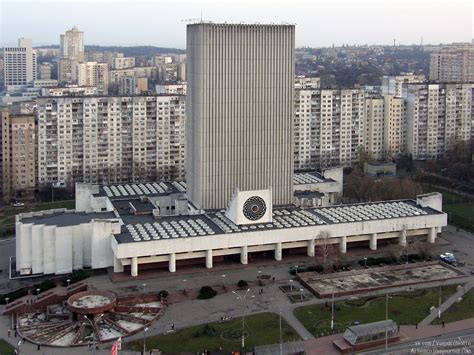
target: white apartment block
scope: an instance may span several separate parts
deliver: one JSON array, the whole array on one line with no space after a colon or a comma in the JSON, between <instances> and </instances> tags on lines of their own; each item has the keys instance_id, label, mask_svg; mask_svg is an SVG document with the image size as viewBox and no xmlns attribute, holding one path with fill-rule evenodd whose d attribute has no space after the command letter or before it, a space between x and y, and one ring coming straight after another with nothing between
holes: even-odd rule
<instances>
[{"instance_id":1,"label":"white apartment block","mask_svg":"<svg viewBox=\"0 0 474 355\"><path fill-rule=\"evenodd\" d=\"M135 58L133 57L116 57L118 58L114 58L114 69L124 69L131 68L135 67Z\"/></svg>"},{"instance_id":2,"label":"white apartment block","mask_svg":"<svg viewBox=\"0 0 474 355\"><path fill-rule=\"evenodd\" d=\"M363 90L313 90L304 89L295 91L295 120L294 129L295 169L305 169L324 168L339 165L349 166L357 161L359 149L365 144L365 103Z\"/></svg>"},{"instance_id":3,"label":"white apartment block","mask_svg":"<svg viewBox=\"0 0 474 355\"><path fill-rule=\"evenodd\" d=\"M382 95L393 95L398 97L402 97L402 88L404 84L415 83L422 83L426 82L426 77L422 74L418 74L416 75L412 73L402 73L401 75L393 76L382 76Z\"/></svg>"},{"instance_id":4,"label":"white apartment block","mask_svg":"<svg viewBox=\"0 0 474 355\"><path fill-rule=\"evenodd\" d=\"M18 47L4 47L4 84L7 91L15 91L21 89L30 84L37 78L37 65L36 52L32 47L32 39L20 38L18 41Z\"/></svg>"},{"instance_id":5,"label":"white apartment block","mask_svg":"<svg viewBox=\"0 0 474 355\"><path fill-rule=\"evenodd\" d=\"M92 87L72 85L72 86L63 87L41 88L41 95L46 97L51 96L55 97L72 96L84 96L99 95L97 87Z\"/></svg>"},{"instance_id":6,"label":"white apartment block","mask_svg":"<svg viewBox=\"0 0 474 355\"><path fill-rule=\"evenodd\" d=\"M179 94L186 95L187 89L186 91L187 87L186 82L182 83L176 84L159 84L155 86L155 90L157 94Z\"/></svg>"},{"instance_id":7,"label":"white apartment block","mask_svg":"<svg viewBox=\"0 0 474 355\"><path fill-rule=\"evenodd\" d=\"M108 94L109 78L108 63L87 62L79 63L77 67L77 80L79 86L93 86L98 88L100 94Z\"/></svg>"},{"instance_id":8,"label":"white apartment block","mask_svg":"<svg viewBox=\"0 0 474 355\"><path fill-rule=\"evenodd\" d=\"M405 151L405 137L406 133L405 120L404 101L402 97L398 97L394 95L384 95L384 149L385 157L389 159L397 157Z\"/></svg>"},{"instance_id":9,"label":"white apartment block","mask_svg":"<svg viewBox=\"0 0 474 355\"><path fill-rule=\"evenodd\" d=\"M380 160L384 158L384 119L385 115L384 104L384 99L381 97L377 98L367 98L365 101L366 122L365 124L366 130L365 149L373 159Z\"/></svg>"},{"instance_id":10,"label":"white apartment block","mask_svg":"<svg viewBox=\"0 0 474 355\"><path fill-rule=\"evenodd\" d=\"M438 49L438 50L430 55L430 80L442 83L457 82L470 82L474 81L474 46L467 43L463 43L459 44L456 44Z\"/></svg>"},{"instance_id":11,"label":"white apartment block","mask_svg":"<svg viewBox=\"0 0 474 355\"><path fill-rule=\"evenodd\" d=\"M84 32L80 31L77 27L73 27L73 28L60 35L60 40L61 58L82 61L84 60Z\"/></svg>"},{"instance_id":12,"label":"white apartment block","mask_svg":"<svg viewBox=\"0 0 474 355\"><path fill-rule=\"evenodd\" d=\"M457 141L469 141L471 137L472 115L472 100L473 84L409 84L404 90L404 96L406 103L406 148L408 153L412 155L414 160L427 160L443 158L448 150L453 149L453 144Z\"/></svg>"},{"instance_id":13,"label":"white apartment block","mask_svg":"<svg viewBox=\"0 0 474 355\"><path fill-rule=\"evenodd\" d=\"M320 78L318 77L309 77L302 75L298 75L296 76L295 77L295 89L319 89L320 87Z\"/></svg>"},{"instance_id":14,"label":"white apartment block","mask_svg":"<svg viewBox=\"0 0 474 355\"><path fill-rule=\"evenodd\" d=\"M167 94L166 96L143 96L137 97L111 96L40 98L38 102L37 116L38 122L38 183L44 186L59 182L71 187L75 181L95 183L105 182L110 183L168 180L184 180L185 172L185 97Z\"/></svg>"}]
</instances>

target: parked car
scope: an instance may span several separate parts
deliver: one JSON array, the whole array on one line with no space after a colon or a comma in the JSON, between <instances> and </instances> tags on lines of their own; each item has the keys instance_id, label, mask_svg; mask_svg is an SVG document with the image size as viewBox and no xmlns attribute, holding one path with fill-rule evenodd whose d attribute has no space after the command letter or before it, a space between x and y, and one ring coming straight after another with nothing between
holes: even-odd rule
<instances>
[{"instance_id":1,"label":"parked car","mask_svg":"<svg viewBox=\"0 0 474 355\"><path fill-rule=\"evenodd\" d=\"M440 254L440 259L445 262L452 265L457 266L457 262L456 258L455 258L453 253L445 252L447 253Z\"/></svg>"},{"instance_id":2,"label":"parked car","mask_svg":"<svg viewBox=\"0 0 474 355\"><path fill-rule=\"evenodd\" d=\"M18 201L14 202L12 204L13 207L23 207L26 205L22 202Z\"/></svg>"}]
</instances>

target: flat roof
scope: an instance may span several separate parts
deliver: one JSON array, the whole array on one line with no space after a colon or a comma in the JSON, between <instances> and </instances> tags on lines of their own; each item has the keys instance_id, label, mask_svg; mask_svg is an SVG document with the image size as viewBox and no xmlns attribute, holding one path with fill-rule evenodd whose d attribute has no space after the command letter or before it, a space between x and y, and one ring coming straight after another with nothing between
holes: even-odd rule
<instances>
[{"instance_id":1,"label":"flat roof","mask_svg":"<svg viewBox=\"0 0 474 355\"><path fill-rule=\"evenodd\" d=\"M318 172L302 172L298 173L294 173L293 183L294 185L307 184L321 183L328 182L335 182L335 180L326 178L321 174Z\"/></svg>"},{"instance_id":2,"label":"flat roof","mask_svg":"<svg viewBox=\"0 0 474 355\"><path fill-rule=\"evenodd\" d=\"M169 182L136 183L112 185L101 185L99 188L99 193L93 196L107 196L110 200L119 199L128 199L135 198L139 196L163 196L178 193L186 193L186 183L183 181L173 181Z\"/></svg>"},{"instance_id":3,"label":"flat roof","mask_svg":"<svg viewBox=\"0 0 474 355\"><path fill-rule=\"evenodd\" d=\"M38 225L42 224L49 225L55 225L59 227L63 227L67 226L83 224L84 223L90 223L94 219L117 219L116 215L112 212L92 212L88 213L84 212L73 212L72 210L68 212L56 212L49 214L49 213L38 216L26 217L21 219L22 223L32 223Z\"/></svg>"},{"instance_id":4,"label":"flat roof","mask_svg":"<svg viewBox=\"0 0 474 355\"><path fill-rule=\"evenodd\" d=\"M443 213L427 207L421 207L412 200L397 200L393 201L376 202L303 209L295 206L273 206L273 222L250 225L236 225L225 216L225 210L213 211L207 211L203 214L176 216L162 216L156 219L151 215L121 215L124 224L120 234L114 236L118 243L126 243L168 239L230 234L268 230L285 229L323 225L401 218L416 217L426 215L433 215Z\"/></svg>"}]
</instances>

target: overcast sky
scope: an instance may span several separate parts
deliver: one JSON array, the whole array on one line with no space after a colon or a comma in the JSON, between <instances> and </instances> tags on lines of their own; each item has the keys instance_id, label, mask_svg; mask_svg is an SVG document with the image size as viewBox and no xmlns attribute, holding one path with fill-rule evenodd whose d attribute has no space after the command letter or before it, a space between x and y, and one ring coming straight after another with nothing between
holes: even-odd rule
<instances>
[{"instance_id":1,"label":"overcast sky","mask_svg":"<svg viewBox=\"0 0 474 355\"><path fill-rule=\"evenodd\" d=\"M15 45L19 37L33 38L33 45L59 44L59 34L75 25L85 33L85 44L116 45L148 45L185 48L185 20L199 18L216 22L288 22L296 24L296 46L310 46L314 47L347 44L393 44L394 39L403 44L419 43L422 35L425 43L433 44L466 41L470 42L473 37L473 0L467 0L316 0L238 0L204 1L180 0L94 1L90 0L48 1L0 0L0 46Z\"/></svg>"}]
</instances>

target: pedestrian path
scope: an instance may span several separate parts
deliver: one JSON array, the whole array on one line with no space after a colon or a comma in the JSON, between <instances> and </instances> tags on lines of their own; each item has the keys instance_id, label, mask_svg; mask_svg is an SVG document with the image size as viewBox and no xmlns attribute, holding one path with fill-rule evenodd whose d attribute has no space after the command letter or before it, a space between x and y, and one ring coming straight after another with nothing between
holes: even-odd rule
<instances>
[{"instance_id":1,"label":"pedestrian path","mask_svg":"<svg viewBox=\"0 0 474 355\"><path fill-rule=\"evenodd\" d=\"M442 303L440 308L441 310L441 314L451 307L457 300L474 287L474 280L469 281L469 282L458 288L458 290L452 295L443 303ZM438 308L437 308L432 312L424 319L418 325L428 325L432 323L438 316Z\"/></svg>"}]
</instances>

